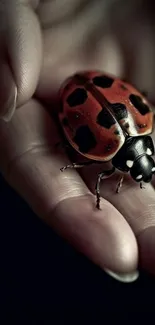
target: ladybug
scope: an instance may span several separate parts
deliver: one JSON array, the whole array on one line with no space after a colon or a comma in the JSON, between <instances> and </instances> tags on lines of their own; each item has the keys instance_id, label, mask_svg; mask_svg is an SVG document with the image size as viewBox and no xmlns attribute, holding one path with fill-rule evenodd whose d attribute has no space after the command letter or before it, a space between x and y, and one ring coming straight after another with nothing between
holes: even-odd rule
<instances>
[{"instance_id":1,"label":"ladybug","mask_svg":"<svg viewBox=\"0 0 155 325\"><path fill-rule=\"evenodd\" d=\"M96 207L100 210L100 184L101 180L112 175L116 169L126 173L130 172L131 177L143 187L143 182L150 182L155 171L155 162L151 156L154 154L154 146L152 138L148 135L152 133L153 125L153 112L149 103L145 97L140 92L127 82L113 76L97 71L85 71L72 75L62 86L60 90L60 109L58 115L64 134L70 145L83 156L89 160L87 162L75 163L66 166L60 169L63 171L68 168L78 168L95 163L111 161L113 167L109 171L104 171L98 174L96 185ZM121 177L116 190L117 194L119 192L123 182L123 177Z\"/></svg>"}]
</instances>

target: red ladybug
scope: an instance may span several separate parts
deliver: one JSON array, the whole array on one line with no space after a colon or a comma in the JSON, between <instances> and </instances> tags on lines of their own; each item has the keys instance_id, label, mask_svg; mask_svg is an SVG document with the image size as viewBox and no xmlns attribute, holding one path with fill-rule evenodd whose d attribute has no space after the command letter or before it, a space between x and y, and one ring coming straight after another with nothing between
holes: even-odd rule
<instances>
[{"instance_id":1,"label":"red ladybug","mask_svg":"<svg viewBox=\"0 0 155 325\"><path fill-rule=\"evenodd\" d=\"M67 168L77 168L97 162L106 162L112 160L113 169L99 173L96 184L96 194L97 200L96 205L99 210L100 206L100 181L104 178L113 174L116 168L124 172L130 172L131 177L142 186L142 182L150 182L155 171L155 163L151 156L154 154L154 147L152 139L148 134L152 133L153 123L153 114L151 106L143 95L131 85L119 79L101 72L95 71L78 73L69 78L62 87L60 91L60 96L61 102L59 114L59 119L66 137L72 147L90 161L78 164L74 163L61 168L62 172ZM123 181L122 176L117 188L118 193Z\"/></svg>"}]
</instances>

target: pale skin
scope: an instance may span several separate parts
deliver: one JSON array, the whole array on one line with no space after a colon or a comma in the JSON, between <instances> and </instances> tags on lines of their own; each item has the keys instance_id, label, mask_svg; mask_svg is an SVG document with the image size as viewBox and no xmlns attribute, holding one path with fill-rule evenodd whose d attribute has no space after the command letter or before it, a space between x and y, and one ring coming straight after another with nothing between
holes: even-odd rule
<instances>
[{"instance_id":1,"label":"pale skin","mask_svg":"<svg viewBox=\"0 0 155 325\"><path fill-rule=\"evenodd\" d=\"M115 194L116 186L121 176L117 173L106 180L101 181L101 210L95 209L95 199L93 194L98 173L103 170L103 166L99 165L85 167L80 170L80 175L75 169L68 169L62 174L59 169L70 162L64 149L56 149L54 145L62 139L52 113L57 112L57 92L62 82L75 71L90 69L101 69L116 75L128 78L140 88L148 91L150 99L154 100L154 69L154 38L151 22L148 1L144 1L141 6L137 0L138 10L134 9L137 1L126 1L126 6L115 6L119 1L89 1L89 6L87 0L29 1L7 1L0 1L4 20L0 17L0 25L1 53L5 53L1 57L0 91L1 95L0 114L6 121L0 119L0 169L6 180L26 201L38 216L73 245L103 269L108 269L119 274L120 281L126 273L132 276L139 266L155 276L155 195L153 182L145 185L145 189L141 189L129 176L125 177L120 193ZM127 28L127 18L131 24L131 28ZM108 10L110 5L113 9L109 15ZM115 18L112 12L116 12ZM11 111L12 106L16 109ZM3 52L4 47L8 49ZM6 114L9 108L10 112Z\"/></svg>"}]
</instances>

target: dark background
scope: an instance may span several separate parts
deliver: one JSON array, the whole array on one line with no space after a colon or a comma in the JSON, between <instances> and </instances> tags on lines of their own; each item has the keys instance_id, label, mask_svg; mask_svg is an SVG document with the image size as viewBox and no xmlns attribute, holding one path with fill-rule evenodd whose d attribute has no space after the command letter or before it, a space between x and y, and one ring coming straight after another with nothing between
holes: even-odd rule
<instances>
[{"instance_id":1,"label":"dark background","mask_svg":"<svg viewBox=\"0 0 155 325\"><path fill-rule=\"evenodd\" d=\"M138 316L138 323L146 317L147 324L154 323L155 311L155 280L142 273L139 280L131 284L122 284L112 279L101 270L77 252L59 237L49 228L39 220L22 199L10 188L2 178L0 178L0 248L0 265L1 270L0 283L0 320L23 320L30 320L34 322L37 320L49 321L53 324L70 320L72 324L79 323L85 324L91 322L95 324L98 323L107 324L112 319L114 324L119 320L134 322Z\"/></svg>"}]
</instances>

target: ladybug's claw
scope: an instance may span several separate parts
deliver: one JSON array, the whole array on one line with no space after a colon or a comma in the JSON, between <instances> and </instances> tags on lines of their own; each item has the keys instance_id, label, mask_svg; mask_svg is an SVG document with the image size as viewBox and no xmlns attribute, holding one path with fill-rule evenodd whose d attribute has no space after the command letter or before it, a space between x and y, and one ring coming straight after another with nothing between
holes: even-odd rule
<instances>
[{"instance_id":1,"label":"ladybug's claw","mask_svg":"<svg viewBox=\"0 0 155 325\"><path fill-rule=\"evenodd\" d=\"M74 169L78 168L76 169L80 168L94 164L95 163L91 161L87 161L85 162L77 163L73 163L65 166L59 169L62 171L62 172L67 169Z\"/></svg>"},{"instance_id":2,"label":"ladybug's claw","mask_svg":"<svg viewBox=\"0 0 155 325\"><path fill-rule=\"evenodd\" d=\"M114 166L111 170L107 170L99 173L98 176L95 189L96 195L96 207L98 210L102 210L100 208L100 186L101 180L110 176L114 173L115 169L115 168Z\"/></svg>"},{"instance_id":3,"label":"ladybug's claw","mask_svg":"<svg viewBox=\"0 0 155 325\"><path fill-rule=\"evenodd\" d=\"M99 210L101 210L100 205L100 195L97 191L96 195L96 199L97 197L96 202L96 208Z\"/></svg>"},{"instance_id":4,"label":"ladybug's claw","mask_svg":"<svg viewBox=\"0 0 155 325\"><path fill-rule=\"evenodd\" d=\"M73 164L70 164L60 168L60 169L62 172L66 170L67 169L72 168L76 168L79 166L75 163L71 163Z\"/></svg>"},{"instance_id":5,"label":"ladybug's claw","mask_svg":"<svg viewBox=\"0 0 155 325\"><path fill-rule=\"evenodd\" d=\"M123 184L124 177L122 176L119 181L117 185L116 192L116 193L120 193L121 188Z\"/></svg>"},{"instance_id":6,"label":"ladybug's claw","mask_svg":"<svg viewBox=\"0 0 155 325\"><path fill-rule=\"evenodd\" d=\"M141 189L145 189L145 187L141 181L140 183L140 187Z\"/></svg>"},{"instance_id":7,"label":"ladybug's claw","mask_svg":"<svg viewBox=\"0 0 155 325\"><path fill-rule=\"evenodd\" d=\"M59 169L61 170L59 171L63 172L67 167L68 166L65 166Z\"/></svg>"},{"instance_id":8,"label":"ladybug's claw","mask_svg":"<svg viewBox=\"0 0 155 325\"><path fill-rule=\"evenodd\" d=\"M96 193L96 207L99 211L100 209L100 184L102 177L103 179L104 172L102 172L98 174L98 176L95 189Z\"/></svg>"}]
</instances>

